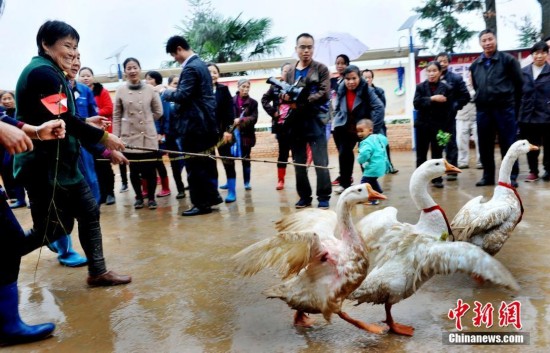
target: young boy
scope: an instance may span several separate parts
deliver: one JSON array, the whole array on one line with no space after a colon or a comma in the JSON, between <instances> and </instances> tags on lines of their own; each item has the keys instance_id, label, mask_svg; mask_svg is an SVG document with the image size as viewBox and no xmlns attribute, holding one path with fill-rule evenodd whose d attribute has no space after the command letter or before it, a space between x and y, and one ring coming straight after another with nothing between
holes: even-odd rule
<instances>
[{"instance_id":1,"label":"young boy","mask_svg":"<svg viewBox=\"0 0 550 353\"><path fill-rule=\"evenodd\" d=\"M363 175L361 179L361 183L369 183L375 191L382 193L382 190L377 180L380 177L384 176L390 169L390 165L387 157L386 148L388 144L387 138L381 134L373 134L373 122L369 119L362 119L356 123L357 134L360 139L358 161L361 166L363 171ZM369 202L370 205L375 205L379 204L379 200Z\"/></svg>"}]
</instances>

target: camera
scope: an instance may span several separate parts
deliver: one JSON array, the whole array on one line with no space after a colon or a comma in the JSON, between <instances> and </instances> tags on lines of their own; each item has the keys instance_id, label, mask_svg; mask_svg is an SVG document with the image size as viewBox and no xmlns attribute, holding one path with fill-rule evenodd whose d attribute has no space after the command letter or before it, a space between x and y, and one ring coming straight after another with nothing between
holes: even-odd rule
<instances>
[{"instance_id":1,"label":"camera","mask_svg":"<svg viewBox=\"0 0 550 353\"><path fill-rule=\"evenodd\" d=\"M281 95L288 95L291 99L286 103L295 103L303 101L307 98L306 94L307 94L306 90L302 87L297 87L297 84L301 81L299 79L292 85L282 81L278 80L273 77L269 77L265 82L277 86L281 91Z\"/></svg>"}]
</instances>

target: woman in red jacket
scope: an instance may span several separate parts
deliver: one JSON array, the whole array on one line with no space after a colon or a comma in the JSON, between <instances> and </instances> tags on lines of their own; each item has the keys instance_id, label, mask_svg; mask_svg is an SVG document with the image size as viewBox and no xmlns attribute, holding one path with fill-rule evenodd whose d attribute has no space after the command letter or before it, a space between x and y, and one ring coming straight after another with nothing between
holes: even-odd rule
<instances>
[{"instance_id":1,"label":"woman in red jacket","mask_svg":"<svg viewBox=\"0 0 550 353\"><path fill-rule=\"evenodd\" d=\"M79 80L91 89L92 89L98 109L98 115L108 118L110 123L107 131L112 132L113 103L109 93L100 83L94 82L94 75L92 69L88 67L82 67L79 72ZM110 161L102 160L95 160L95 168L100 189L100 204L104 203L107 205L111 205L115 203L114 190L114 175ZM122 187L120 191L127 190L127 179L126 164L120 164L120 169L122 181Z\"/></svg>"}]
</instances>

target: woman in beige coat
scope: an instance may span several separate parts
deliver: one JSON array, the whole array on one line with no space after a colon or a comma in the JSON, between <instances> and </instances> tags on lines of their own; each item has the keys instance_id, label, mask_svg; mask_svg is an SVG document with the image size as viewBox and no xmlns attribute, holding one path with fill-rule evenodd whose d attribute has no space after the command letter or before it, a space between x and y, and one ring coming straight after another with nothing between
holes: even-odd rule
<instances>
[{"instance_id":1,"label":"woman in beige coat","mask_svg":"<svg viewBox=\"0 0 550 353\"><path fill-rule=\"evenodd\" d=\"M116 90L113 118L113 134L120 137L125 143L132 146L158 149L157 133L154 121L160 118L163 112L160 98L151 85L141 82L141 69L139 61L134 58L127 58L123 64L125 74L127 78L127 84L120 87ZM155 200L156 179L155 162L158 155L154 152L146 152L138 150L126 149L124 153L130 162L130 180L136 195L135 199L134 208L139 209L145 207L141 190L141 178L147 181L148 209L157 209L157 204Z\"/></svg>"}]
</instances>

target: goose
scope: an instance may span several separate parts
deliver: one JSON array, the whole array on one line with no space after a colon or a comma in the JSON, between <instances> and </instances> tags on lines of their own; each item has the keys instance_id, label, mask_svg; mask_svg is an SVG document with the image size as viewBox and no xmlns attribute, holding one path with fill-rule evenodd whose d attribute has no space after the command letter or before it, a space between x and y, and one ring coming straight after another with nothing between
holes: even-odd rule
<instances>
[{"instance_id":1,"label":"goose","mask_svg":"<svg viewBox=\"0 0 550 353\"><path fill-rule=\"evenodd\" d=\"M466 203L453 218L451 225L455 240L469 242L480 247L492 256L498 253L517 225L521 221L524 210L521 199L517 191L511 184L511 172L514 164L521 154L525 154L531 151L538 150L537 146L532 145L526 140L520 140L512 144L502 161L499 176L498 183L490 200L483 201L483 196L479 196Z\"/></svg>"},{"instance_id":2,"label":"goose","mask_svg":"<svg viewBox=\"0 0 550 353\"><path fill-rule=\"evenodd\" d=\"M282 274L283 282L262 292L269 298L278 298L286 302L295 311L294 326L312 327L313 321L307 314L321 314L329 323L332 314L336 314L344 320L363 330L379 334L384 333L387 328L376 325L368 324L352 318L342 310L342 305L346 297L358 287L365 277L369 263L364 242L356 232L351 215L351 209L356 204L370 200L387 198L372 189L368 183L347 188L341 195L336 206L336 213L329 211L310 212L303 211L287 216L277 224L277 229L280 231L278 235L255 243L233 256L238 272L246 276L254 275L261 270L268 267L274 268ZM317 226L313 226L307 221L301 224L302 214L309 215L316 213L319 217Z\"/></svg>"},{"instance_id":3,"label":"goose","mask_svg":"<svg viewBox=\"0 0 550 353\"><path fill-rule=\"evenodd\" d=\"M483 278L517 291L520 287L507 269L499 262L474 245L463 242L452 243L444 241L450 229L444 210L436 204L426 190L430 180L446 173L456 173L461 171L442 159L425 161L413 174L410 183L411 196L417 208L422 210L419 221L415 225L396 221L397 210L384 211L378 214L394 215L392 219L373 225L379 227L373 231L368 228L367 217L372 219L375 213L371 214L360 221L358 227L365 240L368 251L375 250L376 254L372 270L359 287L347 299L357 300L357 305L366 302L385 305L386 318L385 322L389 327L390 332L402 335L413 336L414 327L395 322L391 314L391 306L414 294L424 283L436 274L447 274L462 272L479 275Z\"/></svg>"}]
</instances>

